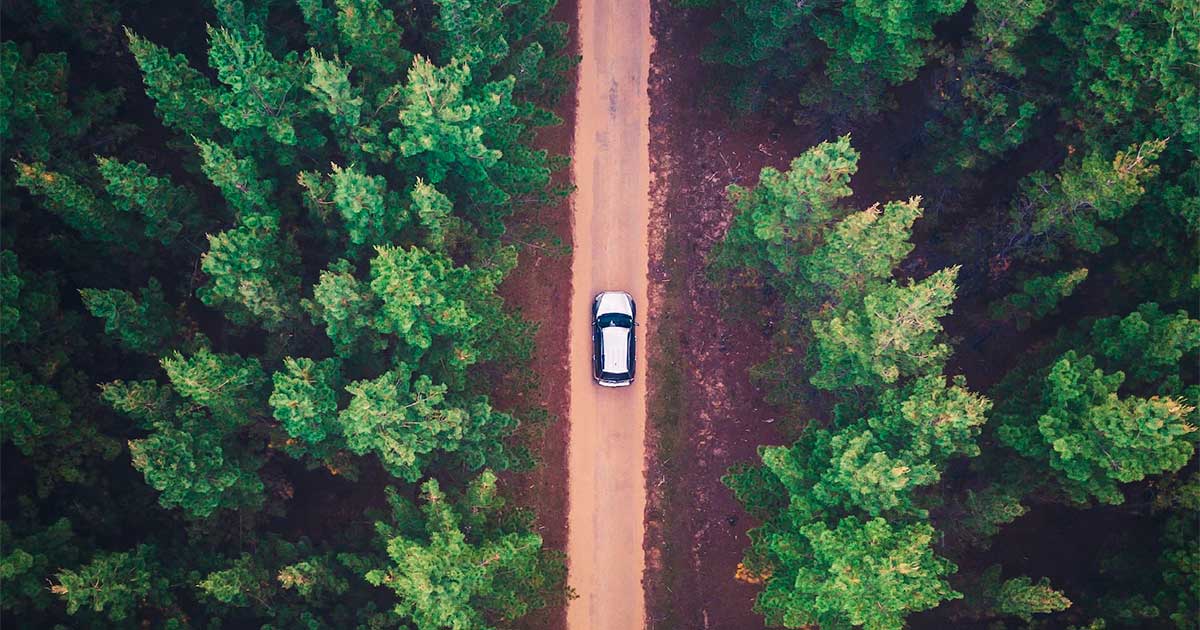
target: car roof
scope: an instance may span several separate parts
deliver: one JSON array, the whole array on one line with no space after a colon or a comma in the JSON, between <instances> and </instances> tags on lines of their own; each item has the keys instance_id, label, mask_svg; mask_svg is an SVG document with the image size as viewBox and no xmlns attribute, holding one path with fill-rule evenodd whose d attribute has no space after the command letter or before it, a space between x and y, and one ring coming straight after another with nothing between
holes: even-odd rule
<instances>
[{"instance_id":1,"label":"car roof","mask_svg":"<svg viewBox=\"0 0 1200 630\"><path fill-rule=\"evenodd\" d=\"M597 316L611 313L618 313L633 316L633 302L632 298L628 293L622 292L611 291L600 293L596 299L596 312Z\"/></svg>"},{"instance_id":2,"label":"car roof","mask_svg":"<svg viewBox=\"0 0 1200 630\"><path fill-rule=\"evenodd\" d=\"M601 329L603 349L603 359L602 372L614 374L624 374L629 372L628 353L628 340L631 329L617 326L610 326Z\"/></svg>"}]
</instances>

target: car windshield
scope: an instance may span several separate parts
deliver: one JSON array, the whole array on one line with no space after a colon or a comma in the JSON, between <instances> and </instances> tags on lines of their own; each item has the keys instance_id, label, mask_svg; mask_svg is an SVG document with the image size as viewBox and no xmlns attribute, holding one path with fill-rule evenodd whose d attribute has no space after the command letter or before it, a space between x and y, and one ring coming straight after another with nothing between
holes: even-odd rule
<instances>
[{"instance_id":1,"label":"car windshield","mask_svg":"<svg viewBox=\"0 0 1200 630\"><path fill-rule=\"evenodd\" d=\"M604 328L614 326L625 328L632 328L632 318L627 315L618 313L602 314L598 319L598 326Z\"/></svg>"}]
</instances>

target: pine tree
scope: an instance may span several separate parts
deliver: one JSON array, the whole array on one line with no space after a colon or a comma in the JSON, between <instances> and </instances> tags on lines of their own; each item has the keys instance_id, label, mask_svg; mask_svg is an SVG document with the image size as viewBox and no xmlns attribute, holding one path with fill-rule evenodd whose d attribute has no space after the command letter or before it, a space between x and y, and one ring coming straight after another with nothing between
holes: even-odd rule
<instances>
[{"instance_id":1,"label":"pine tree","mask_svg":"<svg viewBox=\"0 0 1200 630\"><path fill-rule=\"evenodd\" d=\"M1011 294L991 306L990 311L992 318L1003 321L1012 321L1018 330L1026 330L1033 321L1039 320L1054 312L1062 299L1069 297L1088 276L1088 271L1085 267L1070 271L1066 271L1033 277L1023 282L1020 291Z\"/></svg>"},{"instance_id":2,"label":"pine tree","mask_svg":"<svg viewBox=\"0 0 1200 630\"><path fill-rule=\"evenodd\" d=\"M165 508L181 507L189 514L203 519L218 509L256 508L261 505L263 485L256 473L258 463L232 446L223 443L224 434L210 427L211 422L205 415L181 413L178 421L168 424L162 421L148 437L129 441L129 448L134 468L143 473L147 483L160 493L159 503Z\"/></svg>"},{"instance_id":3,"label":"pine tree","mask_svg":"<svg viewBox=\"0 0 1200 630\"><path fill-rule=\"evenodd\" d=\"M0 524L0 545L5 550L0 556L0 577L5 583L5 597L0 602L0 610L27 618L34 618L52 606L56 598L47 587L48 582L55 572L69 566L79 566L81 542L73 531L69 519L60 518L46 526L30 532L16 533L7 521Z\"/></svg>"},{"instance_id":4,"label":"pine tree","mask_svg":"<svg viewBox=\"0 0 1200 630\"><path fill-rule=\"evenodd\" d=\"M45 206L60 217L67 225L78 232L84 239L105 244L130 244L131 224L104 200L97 197L91 189L67 175L49 170L43 163L28 164L14 161L18 175L16 183L44 199Z\"/></svg>"},{"instance_id":5,"label":"pine tree","mask_svg":"<svg viewBox=\"0 0 1200 630\"><path fill-rule=\"evenodd\" d=\"M196 404L204 407L221 428L228 430L249 424L254 416L265 412L266 390L266 377L258 360L254 358L247 359L236 355L221 355L202 348L191 356L185 357L178 351L160 361L176 393Z\"/></svg>"},{"instance_id":6,"label":"pine tree","mask_svg":"<svg viewBox=\"0 0 1200 630\"><path fill-rule=\"evenodd\" d=\"M211 182L217 187L235 211L231 214L235 217L241 218L253 213L273 214L276 210L270 206L268 201L275 187L272 181L259 179L258 168L251 158L239 158L230 150L212 141L197 140L196 144L201 160L202 169Z\"/></svg>"},{"instance_id":7,"label":"pine tree","mask_svg":"<svg viewBox=\"0 0 1200 630\"><path fill-rule=\"evenodd\" d=\"M1036 427L1028 425L1021 417L1001 416L998 434L1003 441L1023 455L1044 461L1059 474L1063 488L1073 500L1082 502L1092 497L1109 504L1120 504L1124 498L1118 484L1141 480L1148 476L1177 470L1183 467L1196 450L1190 434L1196 430L1188 421L1195 408L1175 399L1159 398L1120 397L1117 393L1125 377L1122 373L1108 374L1094 367L1094 360L1089 356L1078 357L1073 351L1063 355L1048 371L1039 401L1029 401L1036 419Z\"/></svg>"},{"instance_id":8,"label":"pine tree","mask_svg":"<svg viewBox=\"0 0 1200 630\"><path fill-rule=\"evenodd\" d=\"M148 41L126 28L125 33L129 43L129 49L142 72L147 94L155 104L157 113L164 124L185 134L202 137L211 137L218 127L218 119L215 107L217 90L206 77L191 67L183 55L173 55L164 48Z\"/></svg>"},{"instance_id":9,"label":"pine tree","mask_svg":"<svg viewBox=\"0 0 1200 630\"><path fill-rule=\"evenodd\" d=\"M735 209L728 233L714 252L711 264L716 271L748 272L758 277L790 276L795 273L800 254L817 244L826 224L847 214L837 203L852 193L847 184L857 169L858 153L851 148L849 136L843 136L835 142L823 142L795 159L786 174L769 167L761 171L759 183L752 190L732 185L726 192Z\"/></svg>"},{"instance_id":10,"label":"pine tree","mask_svg":"<svg viewBox=\"0 0 1200 630\"><path fill-rule=\"evenodd\" d=\"M955 570L954 564L933 554L934 531L927 523L898 527L879 517L865 521L850 517L842 520L833 528L819 522L803 527L798 541L766 534L761 543L778 551L780 564L773 567L774 576L756 602L756 610L763 613L769 624L799 629L816 623L823 628L862 627L869 630L898 630L904 627L904 618L908 613L932 608L944 600L961 598L942 578Z\"/></svg>"},{"instance_id":11,"label":"pine tree","mask_svg":"<svg viewBox=\"0 0 1200 630\"><path fill-rule=\"evenodd\" d=\"M1195 352L1200 348L1200 320L1192 318L1183 309L1168 314L1157 304L1152 302L1140 305L1135 311L1124 317L1108 317L1096 321L1091 328L1089 350L1111 370L1118 370L1127 375L1129 382L1139 385L1153 385L1162 393L1181 394L1189 365L1194 365Z\"/></svg>"},{"instance_id":12,"label":"pine tree","mask_svg":"<svg viewBox=\"0 0 1200 630\"><path fill-rule=\"evenodd\" d=\"M959 52L947 46L938 51L944 79L939 81L934 96L940 116L925 124L936 139L934 154L936 171L945 173L957 168L967 170L982 169L1026 141L1041 110L1052 99L1036 72L1036 60L1025 50L1044 43L1038 36L1038 30L1052 4L1043 0L1020 0L1013 2L994 0L976 1L970 36Z\"/></svg>"},{"instance_id":13,"label":"pine tree","mask_svg":"<svg viewBox=\"0 0 1200 630\"><path fill-rule=\"evenodd\" d=\"M369 350L378 351L386 347L386 342L373 330L373 323L380 307L380 301L365 283L355 277L353 265L349 261L339 260L320 273L320 282L314 287L314 298L303 303L315 325L324 324L327 337L333 342L335 351L340 357L347 358L353 356L361 338Z\"/></svg>"},{"instance_id":14,"label":"pine tree","mask_svg":"<svg viewBox=\"0 0 1200 630\"><path fill-rule=\"evenodd\" d=\"M361 118L364 101L361 87L352 85L349 78L351 67L347 64L343 64L337 56L326 60L316 49L310 49L308 61L311 75L304 87L316 100L314 108L323 111L329 116L340 131L349 132L357 126Z\"/></svg>"},{"instance_id":15,"label":"pine tree","mask_svg":"<svg viewBox=\"0 0 1200 630\"><path fill-rule=\"evenodd\" d=\"M151 175L149 167L137 162L122 162L108 158L96 158L100 172L107 182L106 189L118 210L128 213L140 215L141 221L145 224L144 233L146 237L156 240L164 245L170 244L187 224L190 232L197 224L198 203L195 196L190 190L173 185L169 178Z\"/></svg>"},{"instance_id":16,"label":"pine tree","mask_svg":"<svg viewBox=\"0 0 1200 630\"><path fill-rule=\"evenodd\" d=\"M483 320L477 305L481 300L480 292L494 293L498 278L486 271L454 266L448 257L419 248L379 247L371 265L371 290L380 297L381 307L373 325L378 333L396 335L420 356L432 346L435 340L445 340L451 347L445 357L452 367L461 369L478 362L482 349L477 346L475 329Z\"/></svg>"},{"instance_id":17,"label":"pine tree","mask_svg":"<svg viewBox=\"0 0 1200 630\"><path fill-rule=\"evenodd\" d=\"M297 62L298 52L291 52L280 62L268 51L261 31L256 24L248 24L239 29L209 27L209 63L216 72L218 79L228 88L217 93L216 107L222 125L231 130L263 129L268 137L284 145L294 145L297 141L295 119L303 113L299 99L289 99L289 94L306 83Z\"/></svg>"},{"instance_id":18,"label":"pine tree","mask_svg":"<svg viewBox=\"0 0 1200 630\"><path fill-rule=\"evenodd\" d=\"M80 426L78 409L60 394L59 388L37 380L34 376L15 367L1 366L0 371L0 426L5 444L12 444L26 457L34 472L37 494L44 497L61 484L75 484L94 485L96 478L85 462L95 459L113 460L121 450L117 441L99 432L94 425Z\"/></svg>"},{"instance_id":19,"label":"pine tree","mask_svg":"<svg viewBox=\"0 0 1200 630\"><path fill-rule=\"evenodd\" d=\"M1026 575L1002 580L1002 567L997 564L989 567L964 587L965 599L971 618L982 619L1011 616L1019 618L1026 623L1032 622L1035 614L1044 614L1066 610L1072 606L1072 601L1060 591L1052 587L1049 580L1045 578L1035 582Z\"/></svg>"},{"instance_id":20,"label":"pine tree","mask_svg":"<svg viewBox=\"0 0 1200 630\"><path fill-rule=\"evenodd\" d=\"M921 216L920 197L914 197L905 202L890 202L881 209L876 205L842 219L825 235L824 240L812 253L802 258L799 264L799 272L809 284L821 288L819 295L839 295L837 302L846 302L865 293L869 283L888 279L897 265L911 252L913 246L909 240L913 223Z\"/></svg>"},{"instance_id":21,"label":"pine tree","mask_svg":"<svg viewBox=\"0 0 1200 630\"><path fill-rule=\"evenodd\" d=\"M794 107L820 104L823 109L852 114L869 114L882 108L883 88L912 79L927 60L935 22L962 9L964 0L937 0L916 2L822 1L797 3L780 0L731 0L724 2L722 16L714 28L716 39L701 56L706 61L750 70L737 73L741 78L732 91L735 107L750 108L772 96L791 99ZM811 87L800 91L799 95L780 90L781 81L794 86L796 77L803 77ZM712 0L685 0L687 4L712 5Z\"/></svg>"},{"instance_id":22,"label":"pine tree","mask_svg":"<svg viewBox=\"0 0 1200 630\"><path fill-rule=\"evenodd\" d=\"M208 282L197 290L198 297L207 305L223 309L232 322L246 325L257 322L268 330L278 329L298 314L297 296L299 279L292 274L296 256L294 244L281 231L278 219L270 214L250 214L243 216L237 227L208 237L209 249L201 258L201 268L208 276Z\"/></svg>"},{"instance_id":23,"label":"pine tree","mask_svg":"<svg viewBox=\"0 0 1200 630\"><path fill-rule=\"evenodd\" d=\"M484 465L503 466L507 463L501 441L515 429L517 421L509 415L494 412L485 404L462 405L447 396L447 386L434 384L428 376L415 377L408 366L401 364L376 379L351 383L345 388L352 396L350 403L339 415L339 421L349 449L359 454L374 452L389 472L408 481L416 481L427 467L434 453L463 451L463 456L473 469Z\"/></svg>"},{"instance_id":24,"label":"pine tree","mask_svg":"<svg viewBox=\"0 0 1200 630\"><path fill-rule=\"evenodd\" d=\"M85 159L71 150L87 136L93 150L109 149L128 138L137 128L131 124L114 122L113 117L124 95L119 89L103 91L92 85L71 86L71 71L66 54L61 52L44 52L32 53L29 47L22 48L16 41L2 41L0 48L0 137L5 146L6 163L11 159L36 162L48 162L71 173L84 164ZM4 185L6 189L11 183L6 175Z\"/></svg>"},{"instance_id":25,"label":"pine tree","mask_svg":"<svg viewBox=\"0 0 1200 630\"><path fill-rule=\"evenodd\" d=\"M395 592L399 600L394 612L411 619L418 629L460 628L481 630L492 626L491 619L507 622L568 595L558 586L565 567L559 557L542 549L542 538L524 527L512 528L502 526L502 515L496 512L503 505L488 497L494 493L495 476L485 471L467 490L468 501L448 497L435 479L423 483L420 516L389 487L388 498L393 510L393 523L379 522L375 525L386 549L383 565L366 573L367 581ZM467 519L476 521L469 529L463 525Z\"/></svg>"},{"instance_id":26,"label":"pine tree","mask_svg":"<svg viewBox=\"0 0 1200 630\"><path fill-rule=\"evenodd\" d=\"M484 129L505 106L511 94L513 82L509 80L485 86L484 91L491 99L471 98L464 92L471 81L471 70L465 62L455 61L439 68L423 57L417 55L409 69L408 80L401 95L402 103L399 118L402 125L391 132L388 137L404 158L417 158L430 182L436 185L452 173L460 178L477 202L497 204L507 201L507 194L490 181L489 169L497 164L502 155L501 151L486 146L483 141Z\"/></svg>"},{"instance_id":27,"label":"pine tree","mask_svg":"<svg viewBox=\"0 0 1200 630\"><path fill-rule=\"evenodd\" d=\"M872 96L864 87L879 81L889 85L896 85L913 78L926 61L927 52L925 43L933 39L933 26L940 19L956 12L964 6L966 0L920 0L915 2L899 0L881 2L852 0L841 4L840 13L836 8L814 21L813 32L829 47L831 54L825 62L825 73L835 90L867 111L876 109Z\"/></svg>"},{"instance_id":28,"label":"pine tree","mask_svg":"<svg viewBox=\"0 0 1200 630\"><path fill-rule=\"evenodd\" d=\"M412 61L412 54L404 46L402 40L404 29L397 23L393 10L384 8L380 0L334 0L338 9L335 20L344 57L351 66L361 68L370 75L391 75L405 70ZM313 8L305 10L306 16L321 14ZM312 6L318 3L306 1L301 6Z\"/></svg>"},{"instance_id":29,"label":"pine tree","mask_svg":"<svg viewBox=\"0 0 1200 630\"><path fill-rule=\"evenodd\" d=\"M879 388L905 378L938 372L949 353L949 347L938 341L941 326L938 320L951 312L950 305L955 296L955 279L959 268L953 267L935 273L921 281L905 285L893 283L865 296L860 311L852 307L825 321L819 320L812 323L815 341L813 350L821 368L810 378L813 385L823 389L838 389L859 387Z\"/></svg>"},{"instance_id":30,"label":"pine tree","mask_svg":"<svg viewBox=\"0 0 1200 630\"><path fill-rule=\"evenodd\" d=\"M56 583L49 588L51 592L66 601L68 613L73 615L83 608L99 613L103 613L113 622L123 621L147 604L147 600L167 602L165 592L168 588L169 580L156 565L155 548L150 545L138 545L133 552L100 553L90 562L76 569L64 569L55 575Z\"/></svg>"},{"instance_id":31,"label":"pine tree","mask_svg":"<svg viewBox=\"0 0 1200 630\"><path fill-rule=\"evenodd\" d=\"M95 289L84 289L79 292L88 311L105 322L105 333L115 338L123 348L135 352L153 354L168 346L167 342L174 333L171 310L165 299L161 284L152 277L147 286L140 290L140 300L135 298L132 293L118 289L101 290Z\"/></svg>"},{"instance_id":32,"label":"pine tree","mask_svg":"<svg viewBox=\"0 0 1200 630\"><path fill-rule=\"evenodd\" d=\"M346 224L346 232L351 243L356 246L380 246L395 240L395 235L407 225L407 214L399 202L398 196L388 191L383 177L367 175L353 166L344 169L334 165L331 178L334 188L332 199Z\"/></svg>"},{"instance_id":33,"label":"pine tree","mask_svg":"<svg viewBox=\"0 0 1200 630\"><path fill-rule=\"evenodd\" d=\"M289 358L284 359L284 370L273 373L274 389L269 400L275 418L280 421L289 435L311 446L319 445L332 435L340 435L340 428L337 422L338 391L341 381L338 362L332 358L317 362L308 358Z\"/></svg>"},{"instance_id":34,"label":"pine tree","mask_svg":"<svg viewBox=\"0 0 1200 630\"><path fill-rule=\"evenodd\" d=\"M1011 211L1017 236L1013 237L1014 243L1035 242L1027 252L1031 255L1049 259L1059 258L1063 244L1092 254L1116 242L1116 238L1103 224L1120 218L1136 204L1145 191L1144 182L1157 174L1158 168L1153 162L1165 146L1165 141L1148 141L1121 151L1110 162L1095 154L1087 156L1077 167L1064 169L1054 179L1044 173L1035 173L1024 182L1022 195Z\"/></svg>"}]
</instances>

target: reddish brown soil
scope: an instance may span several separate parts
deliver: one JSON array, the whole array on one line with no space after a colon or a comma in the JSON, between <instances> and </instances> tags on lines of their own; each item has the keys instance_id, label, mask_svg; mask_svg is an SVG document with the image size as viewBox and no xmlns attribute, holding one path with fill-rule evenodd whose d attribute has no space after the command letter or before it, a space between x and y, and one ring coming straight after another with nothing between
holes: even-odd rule
<instances>
[{"instance_id":1,"label":"reddish brown soil","mask_svg":"<svg viewBox=\"0 0 1200 630\"><path fill-rule=\"evenodd\" d=\"M732 464L757 461L757 445L782 443L799 428L795 419L787 420L763 403L761 392L749 381L748 368L766 358L769 336L756 324L727 315L704 273L706 253L725 234L732 211L723 191L728 184L754 185L763 166L783 168L806 148L835 136L832 130L797 127L790 121L751 115L731 119L711 80L713 69L702 66L697 58L708 37L706 26L712 15L671 6L670 0L653 0L652 32L657 42L650 76L652 196L650 260L650 318L658 339L650 350L651 386L648 437L647 571L646 588L648 628L746 630L765 627L761 617L751 610L759 587L733 579L753 524L719 479ZM854 145L862 155L853 185L855 208L917 193L887 179L899 160L898 138L910 137L920 119L913 108L902 109L852 134Z\"/></svg>"},{"instance_id":2,"label":"reddish brown soil","mask_svg":"<svg viewBox=\"0 0 1200 630\"><path fill-rule=\"evenodd\" d=\"M571 293L571 258L548 250L527 247L521 252L518 267L503 284L501 291L508 304L520 310L522 317L538 325L532 362L537 374L535 387L530 391L513 391L498 397L499 408L516 410L531 406L543 406L551 415L549 424L525 427L523 438L537 459L537 467L529 472L503 475L515 504L537 511L536 528L548 548L566 552L567 493L566 462L568 431L567 415L568 403L568 312ZM564 120L561 125L538 130L535 146L556 155L571 155L575 114L575 73L573 69L567 77L568 87L554 112ZM532 211L519 219L544 226L567 246L571 244L571 211L569 202L565 198L559 203ZM518 627L528 630L561 630L566 624L566 606L557 606L528 615ZM575 0L561 0L553 12L554 19L570 24L570 55L578 54ZM555 175L555 185L570 184L570 168L564 168Z\"/></svg>"}]
</instances>

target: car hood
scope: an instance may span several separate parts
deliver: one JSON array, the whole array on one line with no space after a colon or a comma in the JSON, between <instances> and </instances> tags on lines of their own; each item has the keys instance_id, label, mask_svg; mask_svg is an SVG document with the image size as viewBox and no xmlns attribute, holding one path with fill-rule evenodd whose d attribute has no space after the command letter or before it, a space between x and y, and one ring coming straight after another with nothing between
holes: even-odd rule
<instances>
[{"instance_id":1,"label":"car hood","mask_svg":"<svg viewBox=\"0 0 1200 630\"><path fill-rule=\"evenodd\" d=\"M601 315L611 313L618 313L633 316L633 310L631 298L627 294L619 292L607 292L600 295L597 301L597 315Z\"/></svg>"}]
</instances>

